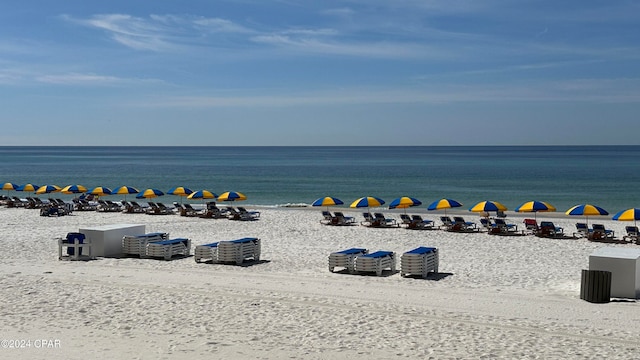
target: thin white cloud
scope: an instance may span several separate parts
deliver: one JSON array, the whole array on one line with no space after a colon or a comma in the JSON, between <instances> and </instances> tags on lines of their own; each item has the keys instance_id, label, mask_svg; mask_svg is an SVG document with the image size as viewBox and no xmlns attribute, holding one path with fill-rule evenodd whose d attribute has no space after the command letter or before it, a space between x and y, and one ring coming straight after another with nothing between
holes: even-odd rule
<instances>
[{"instance_id":1,"label":"thin white cloud","mask_svg":"<svg viewBox=\"0 0 640 360\"><path fill-rule=\"evenodd\" d=\"M146 83L160 83L160 80L150 79L140 79L124 78L93 74L69 73L68 74L50 75L41 75L35 77L35 81L43 83L59 85L75 85L98 86L108 86L139 83L137 84Z\"/></svg>"},{"instance_id":2,"label":"thin white cloud","mask_svg":"<svg viewBox=\"0 0 640 360\"><path fill-rule=\"evenodd\" d=\"M124 14L98 14L85 19L76 19L67 15L61 16L65 20L85 26L105 31L114 41L132 49L152 51L174 51L191 44L201 42L202 35L211 34L230 33L235 34L250 33L254 31L228 20L217 18L207 18L195 16L161 15L151 15L147 18L137 17Z\"/></svg>"}]
</instances>

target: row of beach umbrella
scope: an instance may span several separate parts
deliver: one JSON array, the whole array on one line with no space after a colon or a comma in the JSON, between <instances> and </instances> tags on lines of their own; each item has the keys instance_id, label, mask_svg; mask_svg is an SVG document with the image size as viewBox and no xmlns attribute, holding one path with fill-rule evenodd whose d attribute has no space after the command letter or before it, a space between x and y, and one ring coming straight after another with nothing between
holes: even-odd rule
<instances>
[{"instance_id":1,"label":"row of beach umbrella","mask_svg":"<svg viewBox=\"0 0 640 360\"><path fill-rule=\"evenodd\" d=\"M587 222L589 216L604 216L610 214L605 210L598 206L590 204L580 204L572 207L565 212L566 215L575 216L586 216ZM525 202L515 209L516 212L532 212L537 217L537 212L555 212L556 208L547 202L534 200ZM469 211L480 213L506 211L507 207L496 201L482 201L469 208ZM360 208L379 207L385 204L384 200L380 198L372 196L366 196L353 201L350 205L351 208ZM388 205L389 209L406 208L423 205L421 201L415 198L407 196L403 196L395 199ZM452 199L443 198L432 203L427 207L427 210L444 210L446 215L446 210L452 208L463 207L462 203ZM640 220L640 209L636 208L630 208L619 212L613 216L612 220L625 221L635 221ZM311 205L324 207L342 205L345 203L337 198L328 196L317 199Z\"/></svg>"},{"instance_id":2,"label":"row of beach umbrella","mask_svg":"<svg viewBox=\"0 0 640 360\"><path fill-rule=\"evenodd\" d=\"M30 183L22 185L10 183L4 183L2 189L8 191L15 191L32 192L36 194L47 194L60 192L66 194L89 194L97 196L116 195L124 195L126 201L126 195L136 194L136 198L141 199L146 199L153 198L165 195L163 191L153 188L149 188L141 191L134 187L128 186L122 186L113 190L107 187L99 186L90 190L84 186L80 185L69 185L65 187L60 187L56 185L48 185L38 186ZM186 187L179 186L171 189L165 194L180 196L189 199L216 199L220 201L239 201L247 199L246 195L235 191L229 191L218 195L206 189L194 191Z\"/></svg>"}]
</instances>

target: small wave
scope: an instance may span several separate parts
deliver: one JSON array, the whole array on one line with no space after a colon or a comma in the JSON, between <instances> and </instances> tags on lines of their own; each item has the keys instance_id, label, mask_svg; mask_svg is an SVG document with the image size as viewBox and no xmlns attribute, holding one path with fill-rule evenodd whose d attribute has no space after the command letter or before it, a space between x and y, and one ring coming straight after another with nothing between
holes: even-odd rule
<instances>
[{"instance_id":1,"label":"small wave","mask_svg":"<svg viewBox=\"0 0 640 360\"><path fill-rule=\"evenodd\" d=\"M277 204L276 207L297 208L308 207L311 205L304 203L286 203L284 204Z\"/></svg>"}]
</instances>

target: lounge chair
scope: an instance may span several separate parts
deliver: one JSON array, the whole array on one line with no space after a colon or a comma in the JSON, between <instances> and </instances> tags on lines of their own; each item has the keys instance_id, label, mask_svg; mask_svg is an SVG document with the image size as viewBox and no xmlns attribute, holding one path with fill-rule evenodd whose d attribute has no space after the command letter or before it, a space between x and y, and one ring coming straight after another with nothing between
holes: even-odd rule
<instances>
[{"instance_id":1,"label":"lounge chair","mask_svg":"<svg viewBox=\"0 0 640 360\"><path fill-rule=\"evenodd\" d=\"M320 221L321 224L327 225L331 225L333 221L333 216L330 211L325 211L327 210L323 211L322 212L323 219L321 220Z\"/></svg>"},{"instance_id":2,"label":"lounge chair","mask_svg":"<svg viewBox=\"0 0 640 360\"><path fill-rule=\"evenodd\" d=\"M407 227L408 229L412 222L411 216L406 214L400 214L400 218L401 222L400 226Z\"/></svg>"},{"instance_id":3,"label":"lounge chair","mask_svg":"<svg viewBox=\"0 0 640 360\"><path fill-rule=\"evenodd\" d=\"M178 203L179 207L177 207L180 216L193 217L198 216L202 214L203 213L193 208L191 204L179 204Z\"/></svg>"},{"instance_id":4,"label":"lounge chair","mask_svg":"<svg viewBox=\"0 0 640 360\"><path fill-rule=\"evenodd\" d=\"M341 251L334 252L329 255L328 262L329 271L334 272L335 267L344 267L352 274L355 270L355 262L356 258L363 255L368 254L368 250L364 248L352 248Z\"/></svg>"},{"instance_id":5,"label":"lounge chair","mask_svg":"<svg viewBox=\"0 0 640 360\"><path fill-rule=\"evenodd\" d=\"M144 208L138 203L134 201L126 202L128 201L123 201L123 208L124 206L123 212L128 213L146 213L145 208Z\"/></svg>"},{"instance_id":6,"label":"lounge chair","mask_svg":"<svg viewBox=\"0 0 640 360\"><path fill-rule=\"evenodd\" d=\"M585 223L576 223L576 229L577 231L573 233L574 238L575 237L583 237L590 238L590 235L593 230L589 228L587 224Z\"/></svg>"},{"instance_id":7,"label":"lounge chair","mask_svg":"<svg viewBox=\"0 0 640 360\"><path fill-rule=\"evenodd\" d=\"M493 223L491 222L490 218L486 217L482 217L481 219L480 217L480 223L482 228L489 232L491 231L493 227Z\"/></svg>"},{"instance_id":8,"label":"lounge chair","mask_svg":"<svg viewBox=\"0 0 640 360\"><path fill-rule=\"evenodd\" d=\"M210 244L199 245L194 248L194 259L197 264L203 261L210 261L214 263L218 261L218 246L219 242L209 243Z\"/></svg>"},{"instance_id":9,"label":"lounge chair","mask_svg":"<svg viewBox=\"0 0 640 360\"><path fill-rule=\"evenodd\" d=\"M506 234L510 234L518 232L517 231L517 226L516 224L506 223L505 219L500 218L496 218L493 225L496 230L495 230L490 233Z\"/></svg>"},{"instance_id":10,"label":"lounge chair","mask_svg":"<svg viewBox=\"0 0 640 360\"><path fill-rule=\"evenodd\" d=\"M45 206L40 208L40 216L50 217L54 216L56 217L63 216L67 214L65 209L57 205L47 205Z\"/></svg>"},{"instance_id":11,"label":"lounge chair","mask_svg":"<svg viewBox=\"0 0 640 360\"><path fill-rule=\"evenodd\" d=\"M465 231L478 231L477 224L473 222L469 221L466 221L463 217L457 216L453 217L454 226L459 225Z\"/></svg>"},{"instance_id":12,"label":"lounge chair","mask_svg":"<svg viewBox=\"0 0 640 360\"><path fill-rule=\"evenodd\" d=\"M401 276L404 277L408 275L419 275L426 279L429 272L438 272L439 258L439 254L437 249L432 247L419 247L404 253L401 258Z\"/></svg>"},{"instance_id":13,"label":"lounge chair","mask_svg":"<svg viewBox=\"0 0 640 360\"><path fill-rule=\"evenodd\" d=\"M441 216L440 219L445 230L450 230L453 228L454 224L453 220L448 216Z\"/></svg>"},{"instance_id":14,"label":"lounge chair","mask_svg":"<svg viewBox=\"0 0 640 360\"><path fill-rule=\"evenodd\" d=\"M364 221L360 222L361 225L369 227L377 227L381 226L380 222L369 212L365 212L362 214L364 218Z\"/></svg>"},{"instance_id":15,"label":"lounge chair","mask_svg":"<svg viewBox=\"0 0 640 360\"><path fill-rule=\"evenodd\" d=\"M435 225L433 221L434 220L424 219L419 215L414 215L403 217L404 214L402 214L401 217L404 226L408 229L424 230L425 229L434 229Z\"/></svg>"},{"instance_id":16,"label":"lounge chair","mask_svg":"<svg viewBox=\"0 0 640 360\"><path fill-rule=\"evenodd\" d=\"M399 227L399 225L396 219L390 218L386 218L383 213L377 212L375 213L374 214L374 218L380 223L382 227Z\"/></svg>"},{"instance_id":17,"label":"lounge chair","mask_svg":"<svg viewBox=\"0 0 640 360\"><path fill-rule=\"evenodd\" d=\"M542 221L538 230L535 234L536 236L540 237L553 238L564 237L564 228L555 226L553 222L547 221Z\"/></svg>"},{"instance_id":18,"label":"lounge chair","mask_svg":"<svg viewBox=\"0 0 640 360\"><path fill-rule=\"evenodd\" d=\"M347 226L355 224L355 218L350 216L346 216L341 212L335 211L333 217L331 225L343 226Z\"/></svg>"},{"instance_id":19,"label":"lounge chair","mask_svg":"<svg viewBox=\"0 0 640 360\"><path fill-rule=\"evenodd\" d=\"M155 204L157 205L157 206L160 210L160 214L164 215L173 214L174 214L174 209L171 207L169 207L164 204L160 202L159 202Z\"/></svg>"},{"instance_id":20,"label":"lounge chair","mask_svg":"<svg viewBox=\"0 0 640 360\"><path fill-rule=\"evenodd\" d=\"M240 266L246 259L251 259L256 262L260 261L261 247L261 242L259 238L249 237L228 241L219 241L217 248L217 262L224 263L234 263Z\"/></svg>"},{"instance_id":21,"label":"lounge chair","mask_svg":"<svg viewBox=\"0 0 640 360\"><path fill-rule=\"evenodd\" d=\"M638 227L639 226L626 226L625 229L626 233L623 237L623 240L631 242L636 242L636 244L640 245L640 233Z\"/></svg>"},{"instance_id":22,"label":"lounge chair","mask_svg":"<svg viewBox=\"0 0 640 360\"><path fill-rule=\"evenodd\" d=\"M233 220L240 220L240 213L234 207L230 206L226 206L225 209L226 209L227 217L228 219Z\"/></svg>"},{"instance_id":23,"label":"lounge chair","mask_svg":"<svg viewBox=\"0 0 640 360\"><path fill-rule=\"evenodd\" d=\"M7 207L26 207L26 206L28 203L28 201L22 199L16 196L13 196L11 202L7 204Z\"/></svg>"},{"instance_id":24,"label":"lounge chair","mask_svg":"<svg viewBox=\"0 0 640 360\"><path fill-rule=\"evenodd\" d=\"M384 269L388 269L395 273L396 269L396 257L394 252L390 251L376 251L376 252L355 257L355 272L375 272L377 276L381 276Z\"/></svg>"},{"instance_id":25,"label":"lounge chair","mask_svg":"<svg viewBox=\"0 0 640 360\"><path fill-rule=\"evenodd\" d=\"M151 257L162 258L165 260L171 260L174 255L190 256L191 240L186 238L175 238L177 239L163 240L164 241L151 242L146 245L146 256Z\"/></svg>"},{"instance_id":26,"label":"lounge chair","mask_svg":"<svg viewBox=\"0 0 640 360\"><path fill-rule=\"evenodd\" d=\"M613 239L615 236L615 232L612 230L604 228L606 227L602 224L593 224L592 229L592 233L591 231L589 240L594 240Z\"/></svg>"},{"instance_id":27,"label":"lounge chair","mask_svg":"<svg viewBox=\"0 0 640 360\"><path fill-rule=\"evenodd\" d=\"M255 220L259 219L260 215L260 211L248 211L243 207L237 207L238 211L240 215L240 219L246 221Z\"/></svg>"},{"instance_id":28,"label":"lounge chair","mask_svg":"<svg viewBox=\"0 0 640 360\"><path fill-rule=\"evenodd\" d=\"M212 218L216 219L225 217L226 216L225 211L224 211L216 206L215 202L210 202L206 204L206 208L202 211L198 212L198 216L202 218Z\"/></svg>"},{"instance_id":29,"label":"lounge chair","mask_svg":"<svg viewBox=\"0 0 640 360\"><path fill-rule=\"evenodd\" d=\"M147 255L146 251L148 243L162 241L169 239L169 233L164 233L158 232L156 233L150 233L138 235L124 235L122 242L122 248L123 254L128 255L135 255L141 257L146 257Z\"/></svg>"},{"instance_id":30,"label":"lounge chair","mask_svg":"<svg viewBox=\"0 0 640 360\"><path fill-rule=\"evenodd\" d=\"M538 226L537 220L533 219L529 219L527 218L523 220L524 225L525 223L525 228L529 233L534 234L538 233L538 232L540 229L539 224Z\"/></svg>"}]
</instances>

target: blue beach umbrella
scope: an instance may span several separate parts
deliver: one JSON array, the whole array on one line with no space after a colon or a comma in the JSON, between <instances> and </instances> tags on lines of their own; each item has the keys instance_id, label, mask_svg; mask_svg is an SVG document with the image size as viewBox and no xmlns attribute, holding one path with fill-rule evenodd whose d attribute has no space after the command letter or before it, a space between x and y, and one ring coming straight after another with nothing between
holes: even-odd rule
<instances>
[{"instance_id":1,"label":"blue beach umbrella","mask_svg":"<svg viewBox=\"0 0 640 360\"><path fill-rule=\"evenodd\" d=\"M328 209L326 210L329 211L328 208L330 206L335 206L344 204L342 200L339 199L334 197L327 196L318 199L314 201L311 205L315 207L324 206Z\"/></svg>"},{"instance_id":2,"label":"blue beach umbrella","mask_svg":"<svg viewBox=\"0 0 640 360\"><path fill-rule=\"evenodd\" d=\"M125 195L124 199L126 202L126 195L131 194L136 194L140 192L137 188L132 187L128 186L122 186L118 188L117 188L112 191L112 194L118 194Z\"/></svg>"},{"instance_id":3,"label":"blue beach umbrella","mask_svg":"<svg viewBox=\"0 0 640 360\"><path fill-rule=\"evenodd\" d=\"M585 216L587 224L588 225L588 216L608 215L609 213L601 207L595 205L589 204L582 204L580 205L576 205L569 209L565 213L566 215L575 216Z\"/></svg>"},{"instance_id":4,"label":"blue beach umbrella","mask_svg":"<svg viewBox=\"0 0 640 360\"><path fill-rule=\"evenodd\" d=\"M99 186L101 187L96 187L94 188L90 191L87 193L100 197L98 196L103 196L110 195L113 193L111 189L107 187L105 187Z\"/></svg>"},{"instance_id":5,"label":"blue beach umbrella","mask_svg":"<svg viewBox=\"0 0 640 360\"><path fill-rule=\"evenodd\" d=\"M476 204L469 209L469 211L474 212L482 212L497 211L495 212L502 211L506 211L507 207L500 203L496 201L483 201Z\"/></svg>"},{"instance_id":6,"label":"blue beach umbrella","mask_svg":"<svg viewBox=\"0 0 640 360\"><path fill-rule=\"evenodd\" d=\"M222 193L218 198L219 201L240 201L245 200L248 198L243 194L238 192L232 191L227 191L229 192Z\"/></svg>"},{"instance_id":7,"label":"blue beach umbrella","mask_svg":"<svg viewBox=\"0 0 640 360\"><path fill-rule=\"evenodd\" d=\"M8 182L3 184L2 190L6 190L7 192L8 195L10 191L15 190L19 187L19 185L12 183Z\"/></svg>"},{"instance_id":8,"label":"blue beach umbrella","mask_svg":"<svg viewBox=\"0 0 640 360\"><path fill-rule=\"evenodd\" d=\"M411 207L423 205L421 201L415 198L406 196L402 196L391 201L389 205L389 209L393 209L400 208L405 209Z\"/></svg>"},{"instance_id":9,"label":"blue beach umbrella","mask_svg":"<svg viewBox=\"0 0 640 360\"><path fill-rule=\"evenodd\" d=\"M383 205L385 202L383 199L371 196L366 196L368 197L363 197L356 200L350 205L351 208L376 207Z\"/></svg>"},{"instance_id":10,"label":"blue beach umbrella","mask_svg":"<svg viewBox=\"0 0 640 360\"><path fill-rule=\"evenodd\" d=\"M193 190L189 189L190 188L179 186L181 187L175 187L170 189L167 193L167 194L179 196L189 196L192 192L193 194Z\"/></svg>"},{"instance_id":11,"label":"blue beach umbrella","mask_svg":"<svg viewBox=\"0 0 640 360\"><path fill-rule=\"evenodd\" d=\"M76 185L69 185L63 188L62 188L61 192L65 194L73 194L84 193L88 191L88 189L81 185Z\"/></svg>"},{"instance_id":12,"label":"blue beach umbrella","mask_svg":"<svg viewBox=\"0 0 640 360\"><path fill-rule=\"evenodd\" d=\"M316 207L321 206L327 206L325 207L331 206L335 206L344 204L343 201L337 198L328 196L327 197L323 197L316 200L312 203L312 206Z\"/></svg>"},{"instance_id":13,"label":"blue beach umbrella","mask_svg":"<svg viewBox=\"0 0 640 360\"><path fill-rule=\"evenodd\" d=\"M556 208L552 205L546 202L540 201L528 201L519 206L514 210L517 212L533 212L536 219L537 219L537 212L555 212Z\"/></svg>"},{"instance_id":14,"label":"blue beach umbrella","mask_svg":"<svg viewBox=\"0 0 640 360\"><path fill-rule=\"evenodd\" d=\"M446 210L450 208L459 207L461 207L463 204L455 200L451 199L444 198L431 203L427 208L427 210L431 211L438 210L444 210L445 216L446 214Z\"/></svg>"},{"instance_id":15,"label":"blue beach umbrella","mask_svg":"<svg viewBox=\"0 0 640 360\"><path fill-rule=\"evenodd\" d=\"M156 197L163 196L164 194L163 192L157 189L152 188L148 188L140 192L136 195L136 198L141 199L155 198Z\"/></svg>"},{"instance_id":16,"label":"blue beach umbrella","mask_svg":"<svg viewBox=\"0 0 640 360\"><path fill-rule=\"evenodd\" d=\"M36 192L39 187L38 185L30 184L32 183L27 183L16 188L16 191L29 192Z\"/></svg>"},{"instance_id":17,"label":"blue beach umbrella","mask_svg":"<svg viewBox=\"0 0 640 360\"><path fill-rule=\"evenodd\" d=\"M640 219L640 209L638 208L631 208L629 209L623 210L615 214L612 218L613 220L622 221L634 221L634 225L636 225L636 221Z\"/></svg>"},{"instance_id":18,"label":"blue beach umbrella","mask_svg":"<svg viewBox=\"0 0 640 360\"><path fill-rule=\"evenodd\" d=\"M47 194L61 191L61 187L60 187L56 185L43 185L38 188L35 193L38 194Z\"/></svg>"},{"instance_id":19,"label":"blue beach umbrella","mask_svg":"<svg viewBox=\"0 0 640 360\"><path fill-rule=\"evenodd\" d=\"M218 196L216 194L208 190L202 189L204 190L200 190L193 192L191 192L187 197L187 199L214 199Z\"/></svg>"},{"instance_id":20,"label":"blue beach umbrella","mask_svg":"<svg viewBox=\"0 0 640 360\"><path fill-rule=\"evenodd\" d=\"M170 190L166 193L171 195L180 196L180 201L182 204L182 201L183 197L187 197L194 192L190 189L186 187L181 186L179 187L175 187L170 189Z\"/></svg>"}]
</instances>

